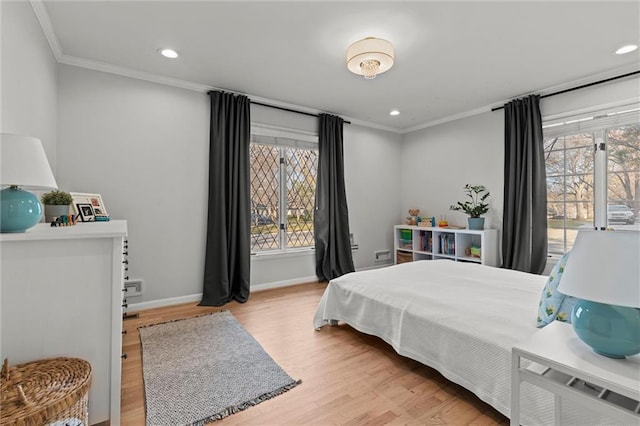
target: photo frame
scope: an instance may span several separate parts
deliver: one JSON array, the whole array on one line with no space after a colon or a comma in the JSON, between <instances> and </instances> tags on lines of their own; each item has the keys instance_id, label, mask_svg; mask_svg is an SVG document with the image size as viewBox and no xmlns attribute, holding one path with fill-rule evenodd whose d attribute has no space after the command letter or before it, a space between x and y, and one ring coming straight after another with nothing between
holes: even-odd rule
<instances>
[{"instance_id":1,"label":"photo frame","mask_svg":"<svg viewBox=\"0 0 640 426\"><path fill-rule=\"evenodd\" d=\"M77 205L80 204L89 204L92 206L95 217L104 217L109 216L105 206L100 194L92 193L85 193L69 192L73 200L72 207L73 205L74 214L80 214Z\"/></svg>"},{"instance_id":2,"label":"photo frame","mask_svg":"<svg viewBox=\"0 0 640 426\"><path fill-rule=\"evenodd\" d=\"M95 221L95 216L94 209L91 203L78 203L74 205L78 211L82 222L88 222Z\"/></svg>"}]
</instances>

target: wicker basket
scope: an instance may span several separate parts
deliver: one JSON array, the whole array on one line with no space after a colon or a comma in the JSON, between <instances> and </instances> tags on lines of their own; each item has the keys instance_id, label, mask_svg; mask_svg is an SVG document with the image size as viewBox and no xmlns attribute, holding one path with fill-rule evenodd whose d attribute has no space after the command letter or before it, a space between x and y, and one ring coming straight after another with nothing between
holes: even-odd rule
<instances>
[{"instance_id":1,"label":"wicker basket","mask_svg":"<svg viewBox=\"0 0 640 426\"><path fill-rule=\"evenodd\" d=\"M82 359L61 357L30 362L9 368L7 359L5 359L0 379L1 383L0 424L5 425L62 425L67 424L75 426L88 425L88 413L87 408L89 387L91 382L91 365Z\"/></svg>"}]
</instances>

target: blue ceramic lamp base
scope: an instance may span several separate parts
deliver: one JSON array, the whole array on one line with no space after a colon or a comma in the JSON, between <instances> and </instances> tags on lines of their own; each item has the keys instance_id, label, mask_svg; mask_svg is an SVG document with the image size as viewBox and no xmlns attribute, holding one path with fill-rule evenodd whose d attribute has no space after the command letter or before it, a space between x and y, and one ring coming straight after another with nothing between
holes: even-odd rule
<instances>
[{"instance_id":1,"label":"blue ceramic lamp base","mask_svg":"<svg viewBox=\"0 0 640 426\"><path fill-rule=\"evenodd\" d=\"M612 358L620 359L640 353L640 309L604 304L580 299L574 307L571 316L572 323L574 330L580 339L593 349L597 353Z\"/></svg>"},{"instance_id":2,"label":"blue ceramic lamp base","mask_svg":"<svg viewBox=\"0 0 640 426\"><path fill-rule=\"evenodd\" d=\"M0 233L15 233L24 232L38 223L42 217L43 211L42 205L36 196L28 191L24 191L14 186L0 190Z\"/></svg>"}]
</instances>

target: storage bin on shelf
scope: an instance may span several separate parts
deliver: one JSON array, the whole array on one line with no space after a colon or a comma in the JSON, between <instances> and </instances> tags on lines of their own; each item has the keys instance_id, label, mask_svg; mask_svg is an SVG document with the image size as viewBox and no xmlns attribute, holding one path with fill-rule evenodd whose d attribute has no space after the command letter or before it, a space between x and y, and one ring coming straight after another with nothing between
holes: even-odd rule
<instances>
[{"instance_id":1,"label":"storage bin on shelf","mask_svg":"<svg viewBox=\"0 0 640 426\"><path fill-rule=\"evenodd\" d=\"M412 230L410 229L400 229L400 238L403 240L412 240Z\"/></svg>"},{"instance_id":2,"label":"storage bin on shelf","mask_svg":"<svg viewBox=\"0 0 640 426\"><path fill-rule=\"evenodd\" d=\"M61 357L35 361L10 367L5 359L0 378L1 384L1 407L0 424L23 425L56 425L88 426L88 393L91 381L91 366L87 361L76 358Z\"/></svg>"},{"instance_id":3,"label":"storage bin on shelf","mask_svg":"<svg viewBox=\"0 0 640 426\"><path fill-rule=\"evenodd\" d=\"M398 251L397 254L397 262L395 262L399 264L401 263L410 262L414 259L412 253Z\"/></svg>"}]
</instances>

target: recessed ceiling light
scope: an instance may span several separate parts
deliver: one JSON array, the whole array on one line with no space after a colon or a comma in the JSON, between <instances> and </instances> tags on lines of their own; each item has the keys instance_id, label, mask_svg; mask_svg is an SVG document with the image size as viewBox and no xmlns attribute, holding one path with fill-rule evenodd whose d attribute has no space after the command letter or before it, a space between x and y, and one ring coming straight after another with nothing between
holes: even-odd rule
<instances>
[{"instance_id":1,"label":"recessed ceiling light","mask_svg":"<svg viewBox=\"0 0 640 426\"><path fill-rule=\"evenodd\" d=\"M629 44L631 45L626 45L619 48L615 53L619 55L629 53L638 49L638 46L633 44Z\"/></svg>"},{"instance_id":2,"label":"recessed ceiling light","mask_svg":"<svg viewBox=\"0 0 640 426\"><path fill-rule=\"evenodd\" d=\"M400 114L400 111L398 110L391 110L389 114L393 116L396 116Z\"/></svg>"},{"instance_id":3,"label":"recessed ceiling light","mask_svg":"<svg viewBox=\"0 0 640 426\"><path fill-rule=\"evenodd\" d=\"M179 56L178 52L172 49L166 48L162 49L159 49L160 54L161 54L166 57L169 58L173 59L178 57Z\"/></svg>"}]
</instances>

